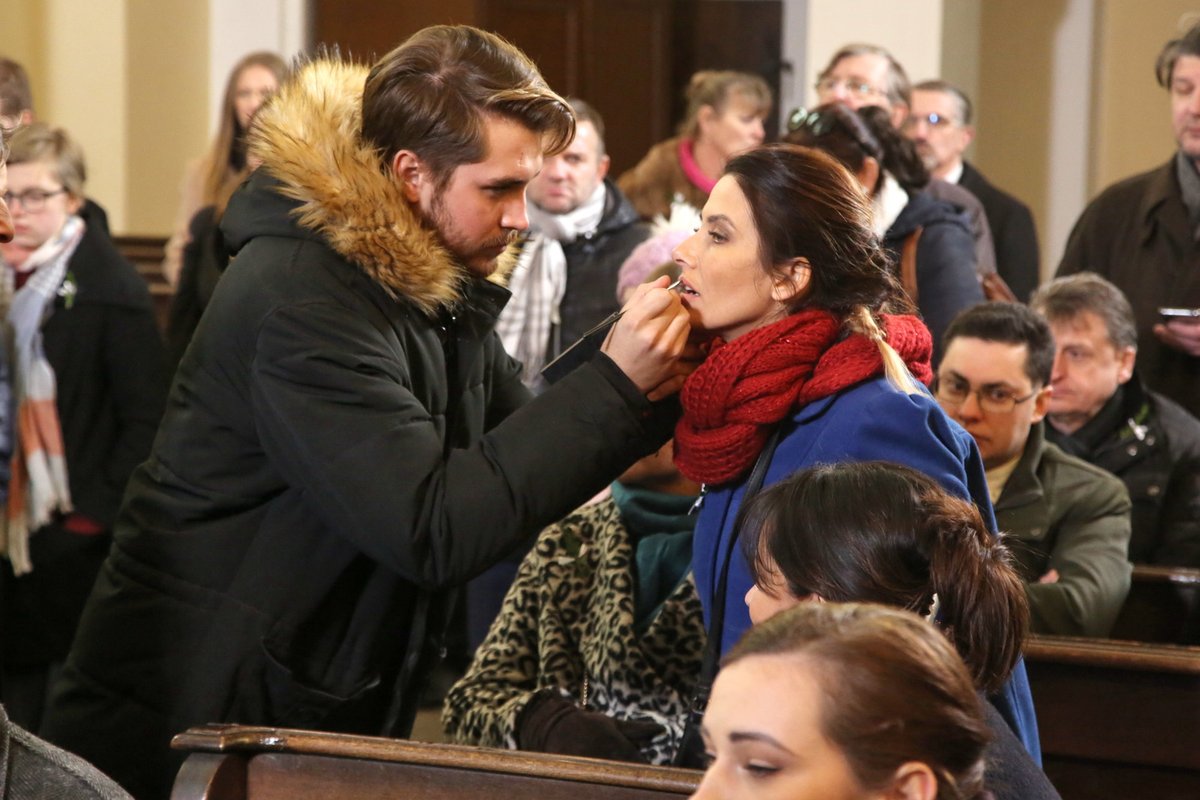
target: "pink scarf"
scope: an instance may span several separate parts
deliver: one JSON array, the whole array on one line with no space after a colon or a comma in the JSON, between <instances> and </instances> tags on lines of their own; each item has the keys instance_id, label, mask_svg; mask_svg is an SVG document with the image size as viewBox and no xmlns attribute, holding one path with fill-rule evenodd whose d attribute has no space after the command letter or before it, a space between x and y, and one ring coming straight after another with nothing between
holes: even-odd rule
<instances>
[{"instance_id":1,"label":"pink scarf","mask_svg":"<svg viewBox=\"0 0 1200 800\"><path fill-rule=\"evenodd\" d=\"M701 170L694 157L694 144L692 140L682 136L679 141L677 153L681 168L688 181L707 195L711 193L717 181L709 177Z\"/></svg>"}]
</instances>

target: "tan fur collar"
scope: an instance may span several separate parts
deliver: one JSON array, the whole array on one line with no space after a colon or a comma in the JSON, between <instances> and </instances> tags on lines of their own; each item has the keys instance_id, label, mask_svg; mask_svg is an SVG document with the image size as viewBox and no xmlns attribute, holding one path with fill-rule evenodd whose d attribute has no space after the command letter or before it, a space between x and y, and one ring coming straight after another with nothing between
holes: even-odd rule
<instances>
[{"instance_id":1,"label":"tan fur collar","mask_svg":"<svg viewBox=\"0 0 1200 800\"><path fill-rule=\"evenodd\" d=\"M433 232L423 227L392 178L381 167L377 152L360 141L362 91L368 71L366 66L319 58L304 65L259 114L249 146L251 154L263 160L263 168L283 184L283 194L302 203L296 213L299 224L321 234L335 251L358 266L394 298L406 297L427 313L456 304L470 275L443 246ZM491 280L502 283L515 262L515 248L508 249Z\"/></svg>"}]
</instances>

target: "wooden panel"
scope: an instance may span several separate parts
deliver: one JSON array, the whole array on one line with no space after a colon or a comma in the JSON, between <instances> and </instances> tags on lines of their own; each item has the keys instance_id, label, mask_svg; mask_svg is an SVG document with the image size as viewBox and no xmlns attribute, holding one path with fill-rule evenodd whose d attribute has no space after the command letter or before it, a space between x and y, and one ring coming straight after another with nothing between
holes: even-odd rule
<instances>
[{"instance_id":1,"label":"wooden panel","mask_svg":"<svg viewBox=\"0 0 1200 800\"><path fill-rule=\"evenodd\" d=\"M484 26L516 44L537 64L543 76L552 89L564 96L581 94L579 61L581 48L580 31L583 0L487 0Z\"/></svg>"},{"instance_id":2,"label":"wooden panel","mask_svg":"<svg viewBox=\"0 0 1200 800\"><path fill-rule=\"evenodd\" d=\"M675 122L675 97L682 92L673 70L671 53L676 4L666 0L611 0L592 5L584 30L583 70L580 95L601 113L607 127L606 144L612 161L611 174L615 177L635 165L652 145L672 135Z\"/></svg>"},{"instance_id":3,"label":"wooden panel","mask_svg":"<svg viewBox=\"0 0 1200 800\"><path fill-rule=\"evenodd\" d=\"M775 101L765 125L769 140L778 129L782 40L783 10L780 0L694 0L687 4L687 13L681 16L677 30L675 52L677 96L681 95L691 74L700 69L728 69L758 74L766 80ZM681 98L674 107L676 120L681 118L684 110Z\"/></svg>"},{"instance_id":4,"label":"wooden panel","mask_svg":"<svg viewBox=\"0 0 1200 800\"><path fill-rule=\"evenodd\" d=\"M173 291L162 272L161 266L163 261L166 241L166 237L120 235L111 238L118 252L134 265L138 272L147 282L160 331L165 332L173 295Z\"/></svg>"},{"instance_id":5,"label":"wooden panel","mask_svg":"<svg viewBox=\"0 0 1200 800\"><path fill-rule=\"evenodd\" d=\"M476 0L405 0L382 3L377 0L313 0L311 16L314 44L338 45L343 54L349 54L370 64L395 47L411 34L427 26L437 24L479 24Z\"/></svg>"},{"instance_id":6,"label":"wooden panel","mask_svg":"<svg viewBox=\"0 0 1200 800\"><path fill-rule=\"evenodd\" d=\"M1200 570L1183 568L1134 565L1131 588L1111 635L1112 639L1183 644L1200 644Z\"/></svg>"},{"instance_id":7,"label":"wooden panel","mask_svg":"<svg viewBox=\"0 0 1200 800\"><path fill-rule=\"evenodd\" d=\"M1065 799L1102 800L1133 797L1200 797L1200 688L1200 648L1126 642L1034 636L1026 646L1025 659L1037 712L1045 769ZM1139 776L1156 789L1129 793Z\"/></svg>"}]
</instances>

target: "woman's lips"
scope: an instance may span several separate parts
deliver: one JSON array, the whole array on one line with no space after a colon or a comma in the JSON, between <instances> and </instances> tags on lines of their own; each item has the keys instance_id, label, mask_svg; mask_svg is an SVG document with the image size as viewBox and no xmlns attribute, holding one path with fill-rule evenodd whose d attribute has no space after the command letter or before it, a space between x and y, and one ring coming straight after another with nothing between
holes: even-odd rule
<instances>
[{"instance_id":1,"label":"woman's lips","mask_svg":"<svg viewBox=\"0 0 1200 800\"><path fill-rule=\"evenodd\" d=\"M693 288L687 281L686 279L681 279L679 290L680 295L685 297L690 296L698 296L701 294Z\"/></svg>"}]
</instances>

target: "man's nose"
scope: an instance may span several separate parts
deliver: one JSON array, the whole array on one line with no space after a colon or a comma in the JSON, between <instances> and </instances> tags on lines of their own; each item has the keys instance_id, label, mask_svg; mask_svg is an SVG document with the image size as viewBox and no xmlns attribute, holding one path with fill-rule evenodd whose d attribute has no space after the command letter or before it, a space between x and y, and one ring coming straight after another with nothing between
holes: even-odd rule
<instances>
[{"instance_id":1,"label":"man's nose","mask_svg":"<svg viewBox=\"0 0 1200 800\"><path fill-rule=\"evenodd\" d=\"M964 399L959 405L957 410L960 417L972 419L980 418L982 410L979 404L979 399L978 392L974 391L969 391Z\"/></svg>"},{"instance_id":2,"label":"man's nose","mask_svg":"<svg viewBox=\"0 0 1200 800\"><path fill-rule=\"evenodd\" d=\"M556 156L545 160L543 167L543 171L547 177L554 179L562 179L566 174L564 159Z\"/></svg>"},{"instance_id":3,"label":"man's nose","mask_svg":"<svg viewBox=\"0 0 1200 800\"><path fill-rule=\"evenodd\" d=\"M1052 366L1051 379L1052 384L1058 382L1065 376L1066 368L1066 361L1062 352L1056 352Z\"/></svg>"},{"instance_id":4,"label":"man's nose","mask_svg":"<svg viewBox=\"0 0 1200 800\"><path fill-rule=\"evenodd\" d=\"M503 208L501 227L511 230L522 231L526 230L529 225L524 192L519 197L506 203Z\"/></svg>"}]
</instances>

